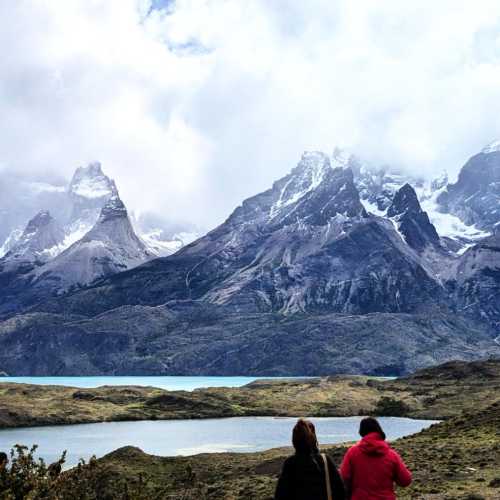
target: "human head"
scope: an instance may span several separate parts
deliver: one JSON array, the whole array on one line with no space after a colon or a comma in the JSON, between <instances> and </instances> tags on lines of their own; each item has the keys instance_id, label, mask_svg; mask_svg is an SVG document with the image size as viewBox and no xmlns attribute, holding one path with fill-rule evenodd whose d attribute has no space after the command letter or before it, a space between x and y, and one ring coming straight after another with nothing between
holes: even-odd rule
<instances>
[{"instance_id":1,"label":"human head","mask_svg":"<svg viewBox=\"0 0 500 500\"><path fill-rule=\"evenodd\" d=\"M371 417L366 417L361 420L359 429L359 433L361 437L363 437L371 433L378 433L381 437L381 438L385 440L386 436L379 423L375 418Z\"/></svg>"},{"instance_id":2,"label":"human head","mask_svg":"<svg viewBox=\"0 0 500 500\"><path fill-rule=\"evenodd\" d=\"M318 450L318 444L314 424L306 419L299 419L293 429L292 440L293 445L297 453L312 453Z\"/></svg>"},{"instance_id":3,"label":"human head","mask_svg":"<svg viewBox=\"0 0 500 500\"><path fill-rule=\"evenodd\" d=\"M0 452L0 469L5 468L7 465L9 460L7 454L3 452Z\"/></svg>"}]
</instances>

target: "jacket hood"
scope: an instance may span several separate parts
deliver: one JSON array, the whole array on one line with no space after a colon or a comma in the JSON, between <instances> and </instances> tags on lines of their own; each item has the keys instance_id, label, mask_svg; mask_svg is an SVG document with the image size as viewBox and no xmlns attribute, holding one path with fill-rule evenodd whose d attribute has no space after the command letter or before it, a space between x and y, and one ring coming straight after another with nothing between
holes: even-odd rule
<instances>
[{"instance_id":1,"label":"jacket hood","mask_svg":"<svg viewBox=\"0 0 500 500\"><path fill-rule=\"evenodd\" d=\"M367 455L383 455L387 453L389 449L389 446L382 438L379 433L370 433L363 437L361 441L358 444L359 448Z\"/></svg>"}]
</instances>

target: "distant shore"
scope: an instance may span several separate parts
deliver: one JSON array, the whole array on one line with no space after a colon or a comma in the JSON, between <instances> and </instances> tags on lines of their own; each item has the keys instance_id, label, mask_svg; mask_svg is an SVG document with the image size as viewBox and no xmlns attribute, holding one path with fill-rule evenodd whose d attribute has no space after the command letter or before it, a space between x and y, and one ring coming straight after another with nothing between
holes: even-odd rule
<instances>
[{"instance_id":1,"label":"distant shore","mask_svg":"<svg viewBox=\"0 0 500 500\"><path fill-rule=\"evenodd\" d=\"M362 376L340 376L283 380L258 380L242 387L197 389L193 391L168 391L152 387L128 386L109 386L87 389L70 387L4 383L0 384L0 428L142 420L216 418L245 416L292 416L303 415L327 417L337 417L369 414L441 420L451 418L463 412L485 408L500 398L500 360L470 362L453 362L418 372L411 376L391 380Z\"/></svg>"}]
</instances>

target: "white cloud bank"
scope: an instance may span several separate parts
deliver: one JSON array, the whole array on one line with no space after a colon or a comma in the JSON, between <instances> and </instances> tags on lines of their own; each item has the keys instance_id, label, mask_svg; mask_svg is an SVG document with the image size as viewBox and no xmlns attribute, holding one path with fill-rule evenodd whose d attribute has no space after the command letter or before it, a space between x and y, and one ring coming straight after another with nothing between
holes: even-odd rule
<instances>
[{"instance_id":1,"label":"white cloud bank","mask_svg":"<svg viewBox=\"0 0 500 500\"><path fill-rule=\"evenodd\" d=\"M335 144L345 146L374 161L395 163L430 175L445 168L454 173L469 156L500 135L500 2L496 0L460 1L340 0L197 0L157 1L139 0L21 1L0 3L0 171L42 175L49 171L68 177L77 165L99 158L106 172L117 179L124 200L136 211L155 210L174 220L182 219L210 227L222 221L243 198L265 189L294 165L304 149L332 150Z\"/></svg>"}]
</instances>

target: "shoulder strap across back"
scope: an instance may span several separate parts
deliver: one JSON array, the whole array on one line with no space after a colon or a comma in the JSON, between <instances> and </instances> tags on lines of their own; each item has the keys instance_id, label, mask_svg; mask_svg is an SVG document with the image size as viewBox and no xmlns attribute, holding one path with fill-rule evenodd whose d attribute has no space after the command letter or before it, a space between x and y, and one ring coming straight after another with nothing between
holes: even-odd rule
<instances>
[{"instance_id":1,"label":"shoulder strap across back","mask_svg":"<svg viewBox=\"0 0 500 500\"><path fill-rule=\"evenodd\" d=\"M330 477L328 460L326 454L321 454L324 463L325 477L327 496L327 500L333 500L332 493Z\"/></svg>"}]
</instances>

